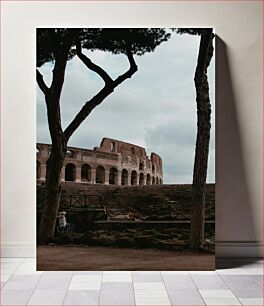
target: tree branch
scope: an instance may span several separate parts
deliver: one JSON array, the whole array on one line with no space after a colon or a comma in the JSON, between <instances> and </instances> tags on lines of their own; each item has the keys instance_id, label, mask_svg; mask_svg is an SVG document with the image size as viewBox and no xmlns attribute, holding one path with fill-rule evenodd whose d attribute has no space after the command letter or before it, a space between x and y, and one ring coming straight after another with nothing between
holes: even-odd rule
<instances>
[{"instance_id":1,"label":"tree branch","mask_svg":"<svg viewBox=\"0 0 264 306\"><path fill-rule=\"evenodd\" d=\"M89 101L88 100L76 116L65 130L64 133L65 135L66 143L74 132L87 117L92 111L95 107L102 103L103 100L109 95L113 92L116 87L128 78L132 78L131 77L138 69L134 59L130 48L128 48L127 51L127 55L130 65L130 66L129 70L115 80L113 81L111 78L111 82L107 83L103 89Z\"/></svg>"},{"instance_id":2,"label":"tree branch","mask_svg":"<svg viewBox=\"0 0 264 306\"><path fill-rule=\"evenodd\" d=\"M122 75L117 78L114 82L114 87L116 87L120 84L125 80L128 78L131 78L134 73L138 70L138 68L135 61L130 47L126 50L127 55L130 65L130 66L129 70Z\"/></svg>"},{"instance_id":3,"label":"tree branch","mask_svg":"<svg viewBox=\"0 0 264 306\"><path fill-rule=\"evenodd\" d=\"M80 125L87 117L92 111L95 107L99 105L107 96L113 92L113 86L105 86L103 89L90 100L85 103L85 104L79 112L65 130L64 133L66 142L68 142L68 141L71 136Z\"/></svg>"},{"instance_id":4,"label":"tree branch","mask_svg":"<svg viewBox=\"0 0 264 306\"><path fill-rule=\"evenodd\" d=\"M41 73L40 73L38 69L36 69L36 77L38 85L41 90L44 94L45 96L48 93L49 89L45 83L43 79L43 77Z\"/></svg>"},{"instance_id":5,"label":"tree branch","mask_svg":"<svg viewBox=\"0 0 264 306\"><path fill-rule=\"evenodd\" d=\"M100 75L101 77L104 81L106 85L109 84L111 84L113 81L109 75L108 76L107 72L97 65L92 62L87 56L83 54L81 48L81 44L79 40L76 43L76 53L79 58L86 66L86 67Z\"/></svg>"}]
</instances>

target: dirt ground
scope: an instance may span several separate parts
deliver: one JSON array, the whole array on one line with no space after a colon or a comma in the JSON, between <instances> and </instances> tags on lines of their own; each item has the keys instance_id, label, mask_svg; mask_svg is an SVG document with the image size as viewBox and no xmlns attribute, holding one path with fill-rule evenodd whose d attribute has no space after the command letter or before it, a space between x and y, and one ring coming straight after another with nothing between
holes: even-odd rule
<instances>
[{"instance_id":1,"label":"dirt ground","mask_svg":"<svg viewBox=\"0 0 264 306\"><path fill-rule=\"evenodd\" d=\"M152 271L193 270L215 270L215 254L197 253L188 251L184 252L174 252L155 249L124 249L101 247L68 246L39 246L37 249L37 270L42 271L110 271L114 270L143 271Z\"/></svg>"}]
</instances>

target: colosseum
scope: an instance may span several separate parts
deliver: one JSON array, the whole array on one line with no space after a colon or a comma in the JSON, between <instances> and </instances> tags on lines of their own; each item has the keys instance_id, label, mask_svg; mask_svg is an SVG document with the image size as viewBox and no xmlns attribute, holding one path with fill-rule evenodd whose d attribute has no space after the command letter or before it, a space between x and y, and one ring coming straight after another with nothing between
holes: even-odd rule
<instances>
[{"instance_id":1,"label":"colosseum","mask_svg":"<svg viewBox=\"0 0 264 306\"><path fill-rule=\"evenodd\" d=\"M74 181L79 183L96 184L129 185L144 185L163 184L162 160L160 156L152 152L149 159L144 148L136 145L117 140L107 138L103 138L99 147L95 147L94 150L69 147L66 156L62 170L61 177L61 181ZM46 170L46 163L52 146L48 144L37 143L37 180L40 182L45 180Z\"/></svg>"}]
</instances>

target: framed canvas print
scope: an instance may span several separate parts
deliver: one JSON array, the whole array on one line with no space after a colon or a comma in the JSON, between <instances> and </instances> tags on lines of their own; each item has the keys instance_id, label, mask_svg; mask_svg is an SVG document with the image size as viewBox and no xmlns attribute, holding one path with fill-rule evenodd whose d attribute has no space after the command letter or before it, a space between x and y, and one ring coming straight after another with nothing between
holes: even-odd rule
<instances>
[{"instance_id":1,"label":"framed canvas print","mask_svg":"<svg viewBox=\"0 0 264 306\"><path fill-rule=\"evenodd\" d=\"M36 29L37 103L36 183L37 190L37 270L51 270L215 270L214 244L215 230L214 126L215 110L214 88L215 76L214 32L212 28L40 28Z\"/></svg>"}]
</instances>

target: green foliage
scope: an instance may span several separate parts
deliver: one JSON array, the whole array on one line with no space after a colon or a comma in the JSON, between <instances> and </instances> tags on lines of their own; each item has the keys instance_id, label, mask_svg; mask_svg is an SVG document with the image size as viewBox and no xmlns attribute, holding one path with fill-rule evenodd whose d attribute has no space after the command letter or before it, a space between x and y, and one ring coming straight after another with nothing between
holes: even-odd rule
<instances>
[{"instance_id":1,"label":"green foliage","mask_svg":"<svg viewBox=\"0 0 264 306\"><path fill-rule=\"evenodd\" d=\"M76 31L75 42L80 41L83 48L94 51L94 50L98 50L111 52L114 54L126 53L127 49L131 50L134 55L142 55L147 52L152 52L160 44L169 39L170 35L165 29L155 28L134 28L132 29L128 28L118 29L104 28L90 29L92 28L76 29L59 28L51 29L43 29L39 28L37 31L37 66L39 67L46 62L54 61L55 59L63 49L64 44L68 37L72 31ZM76 53L75 44L73 44L68 53L68 59L71 59Z\"/></svg>"}]
</instances>

